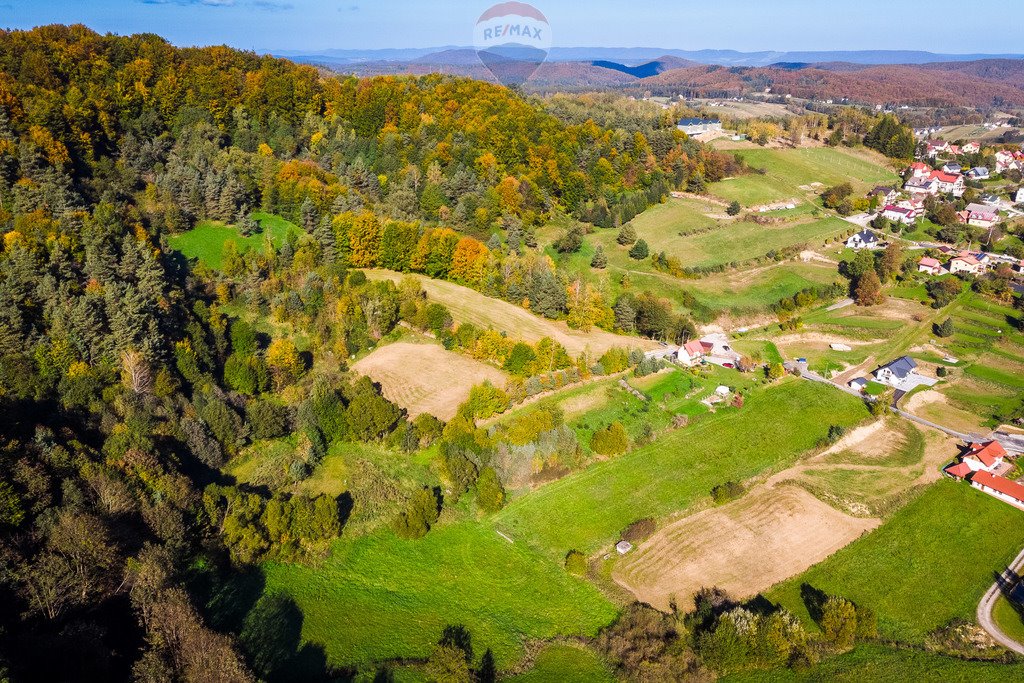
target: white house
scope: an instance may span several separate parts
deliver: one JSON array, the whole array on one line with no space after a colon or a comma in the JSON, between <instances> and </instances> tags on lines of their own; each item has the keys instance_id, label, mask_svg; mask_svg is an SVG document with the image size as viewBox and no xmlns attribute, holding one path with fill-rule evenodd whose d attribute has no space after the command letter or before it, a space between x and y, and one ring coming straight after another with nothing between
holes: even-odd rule
<instances>
[{"instance_id":1,"label":"white house","mask_svg":"<svg viewBox=\"0 0 1024 683\"><path fill-rule=\"evenodd\" d=\"M939 191L939 185L937 181L928 177L914 177L906 181L904 186L904 190L915 195L937 195Z\"/></svg>"},{"instance_id":2,"label":"white house","mask_svg":"<svg viewBox=\"0 0 1024 683\"><path fill-rule=\"evenodd\" d=\"M943 275L949 272L937 259L929 257L922 257L919 262L919 272L923 272L935 276Z\"/></svg>"},{"instance_id":3,"label":"white house","mask_svg":"<svg viewBox=\"0 0 1024 683\"><path fill-rule=\"evenodd\" d=\"M722 122L718 119L688 118L678 121L677 128L682 131L691 136L711 132L722 132Z\"/></svg>"},{"instance_id":4,"label":"white house","mask_svg":"<svg viewBox=\"0 0 1024 683\"><path fill-rule=\"evenodd\" d=\"M979 143L973 141L967 143L963 145L962 150L964 154L976 154L980 151L981 147Z\"/></svg>"},{"instance_id":5,"label":"white house","mask_svg":"<svg viewBox=\"0 0 1024 683\"><path fill-rule=\"evenodd\" d=\"M912 225L917 217L917 213L914 209L893 205L886 205L882 212L882 216L890 221L902 223L906 225Z\"/></svg>"},{"instance_id":6,"label":"white house","mask_svg":"<svg viewBox=\"0 0 1024 683\"><path fill-rule=\"evenodd\" d=\"M929 141L926 145L926 155L930 158L934 158L940 153L948 151L949 147L947 142L939 140L940 141Z\"/></svg>"},{"instance_id":7,"label":"white house","mask_svg":"<svg viewBox=\"0 0 1024 683\"><path fill-rule=\"evenodd\" d=\"M990 170L986 167L976 167L969 170L967 174L971 178L979 180L986 180L990 178Z\"/></svg>"},{"instance_id":8,"label":"white house","mask_svg":"<svg viewBox=\"0 0 1024 683\"><path fill-rule=\"evenodd\" d=\"M866 229L851 236L846 243L847 247L857 250L865 248L870 249L874 249L879 248L880 244L878 237L873 231Z\"/></svg>"},{"instance_id":9,"label":"white house","mask_svg":"<svg viewBox=\"0 0 1024 683\"><path fill-rule=\"evenodd\" d=\"M938 183L937 191L941 193L950 193L957 197L961 197L964 193L966 187L964 179L962 175L958 173L949 173L942 171L933 171L930 178Z\"/></svg>"},{"instance_id":10,"label":"white house","mask_svg":"<svg viewBox=\"0 0 1024 683\"><path fill-rule=\"evenodd\" d=\"M896 189L889 187L884 187L880 186L875 188L870 192L868 194L868 198L871 199L877 197L877 205L882 206L895 204L899 198L899 193Z\"/></svg>"},{"instance_id":11,"label":"white house","mask_svg":"<svg viewBox=\"0 0 1024 683\"><path fill-rule=\"evenodd\" d=\"M953 258L949 263L949 270L951 274L966 273L977 275L983 273L985 269L984 265L972 254L964 253Z\"/></svg>"},{"instance_id":12,"label":"white house","mask_svg":"<svg viewBox=\"0 0 1024 683\"><path fill-rule=\"evenodd\" d=\"M969 450L964 456L962 460L973 472L982 471L994 473L1003 463L1007 453L1000 443L996 441L974 442L970 444Z\"/></svg>"},{"instance_id":13,"label":"white house","mask_svg":"<svg viewBox=\"0 0 1024 683\"><path fill-rule=\"evenodd\" d=\"M961 173L962 169L961 164L954 162L947 162L942 168L943 171L947 173Z\"/></svg>"},{"instance_id":14,"label":"white house","mask_svg":"<svg viewBox=\"0 0 1024 683\"><path fill-rule=\"evenodd\" d=\"M967 225L984 228L989 228L998 223L1000 219L998 212L987 206L975 203L971 203L965 207L966 219Z\"/></svg>"},{"instance_id":15,"label":"white house","mask_svg":"<svg viewBox=\"0 0 1024 683\"><path fill-rule=\"evenodd\" d=\"M877 369L874 373L875 381L894 387L900 386L906 379L912 375L916 375L916 362L908 356L903 356Z\"/></svg>"},{"instance_id":16,"label":"white house","mask_svg":"<svg viewBox=\"0 0 1024 683\"><path fill-rule=\"evenodd\" d=\"M970 480L972 486L984 492L1019 508L1024 507L1024 485L997 475L992 474L986 471L978 471L972 475Z\"/></svg>"},{"instance_id":17,"label":"white house","mask_svg":"<svg viewBox=\"0 0 1024 683\"><path fill-rule=\"evenodd\" d=\"M1017 203L1024 203L1024 187L1022 187L1017 190L1014 201Z\"/></svg>"},{"instance_id":18,"label":"white house","mask_svg":"<svg viewBox=\"0 0 1024 683\"><path fill-rule=\"evenodd\" d=\"M921 162L915 162L910 165L907 171L912 178L926 178L931 174L932 169L928 164Z\"/></svg>"}]
</instances>

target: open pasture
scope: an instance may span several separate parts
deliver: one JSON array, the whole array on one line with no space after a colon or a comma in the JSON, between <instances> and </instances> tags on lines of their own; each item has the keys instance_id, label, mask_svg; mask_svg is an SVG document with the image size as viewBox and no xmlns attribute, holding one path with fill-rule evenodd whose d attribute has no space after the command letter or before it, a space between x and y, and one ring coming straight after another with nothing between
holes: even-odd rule
<instances>
[{"instance_id":1,"label":"open pasture","mask_svg":"<svg viewBox=\"0 0 1024 683\"><path fill-rule=\"evenodd\" d=\"M560 566L544 560L520 543L511 544L496 534L490 525L465 522L433 529L424 539L405 542L388 532L336 542L330 555L319 566L266 564L264 595L282 593L292 600L301 613L301 642L323 648L328 664L337 667L372 663L388 659L426 658L448 625L463 625L471 632L475 652L492 649L499 668L508 668L521 657L524 639L593 635L614 618L615 609L593 586L566 573Z\"/></svg>"},{"instance_id":2,"label":"open pasture","mask_svg":"<svg viewBox=\"0 0 1024 683\"><path fill-rule=\"evenodd\" d=\"M398 342L380 347L354 364L352 369L380 384L385 397L407 410L410 418L426 412L446 421L454 416L459 405L466 400L472 387L487 381L500 388L504 386L507 376L502 371L461 354L449 351L437 345L405 342Z\"/></svg>"},{"instance_id":3,"label":"open pasture","mask_svg":"<svg viewBox=\"0 0 1024 683\"><path fill-rule=\"evenodd\" d=\"M194 258L204 265L216 269L221 269L223 252L227 242L232 241L236 243L239 253L261 248L269 237L275 249L280 248L290 231L301 233L301 228L279 216L256 211L252 216L261 225L261 231L247 237L240 234L235 226L218 221L202 221L189 231L169 237L169 244L171 248L182 253L187 258Z\"/></svg>"}]
</instances>

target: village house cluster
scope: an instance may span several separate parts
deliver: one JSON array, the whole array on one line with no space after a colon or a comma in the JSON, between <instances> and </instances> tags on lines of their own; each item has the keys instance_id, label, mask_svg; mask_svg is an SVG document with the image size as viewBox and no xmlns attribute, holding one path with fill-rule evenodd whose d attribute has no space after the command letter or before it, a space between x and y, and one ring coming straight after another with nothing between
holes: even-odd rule
<instances>
[{"instance_id":1,"label":"village house cluster","mask_svg":"<svg viewBox=\"0 0 1024 683\"><path fill-rule=\"evenodd\" d=\"M999 441L993 440L970 441L956 461L947 466L943 471L950 477L968 482L974 487L996 498L1024 510L1024 485L1002 476L1014 468L1013 458Z\"/></svg>"}]
</instances>

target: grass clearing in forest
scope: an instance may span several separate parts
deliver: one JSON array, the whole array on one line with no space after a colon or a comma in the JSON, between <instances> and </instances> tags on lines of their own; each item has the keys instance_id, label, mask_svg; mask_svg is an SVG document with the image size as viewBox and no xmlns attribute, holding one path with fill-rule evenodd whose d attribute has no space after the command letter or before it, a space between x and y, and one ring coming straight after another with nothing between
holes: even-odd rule
<instances>
[{"instance_id":1,"label":"grass clearing in forest","mask_svg":"<svg viewBox=\"0 0 1024 683\"><path fill-rule=\"evenodd\" d=\"M193 229L169 238L169 244L171 248L180 252L187 258L196 259L202 264L215 269L221 269L224 248L228 241L234 241L240 254L252 249L261 248L268 236L275 249L279 249L290 232L302 233L298 226L276 215L256 211L252 216L261 226L261 230L253 235L246 237L240 234L235 226L218 221L201 221Z\"/></svg>"},{"instance_id":2,"label":"grass clearing in forest","mask_svg":"<svg viewBox=\"0 0 1024 683\"><path fill-rule=\"evenodd\" d=\"M790 379L777 385L752 389L742 409L722 408L689 426L665 434L651 444L595 465L512 501L495 519L497 526L557 559L573 548L589 553L615 540L619 532L635 520L645 517L662 517L685 509L701 498L707 497L712 487L730 480L741 481L771 469L782 469L818 443L832 424L850 427L868 415L862 401L821 384Z\"/></svg>"},{"instance_id":3,"label":"grass clearing in forest","mask_svg":"<svg viewBox=\"0 0 1024 683\"><path fill-rule=\"evenodd\" d=\"M511 683L612 683L616 680L605 663L599 655L590 650L580 646L553 644L546 647L538 654L531 668L526 672L507 679Z\"/></svg>"}]
</instances>

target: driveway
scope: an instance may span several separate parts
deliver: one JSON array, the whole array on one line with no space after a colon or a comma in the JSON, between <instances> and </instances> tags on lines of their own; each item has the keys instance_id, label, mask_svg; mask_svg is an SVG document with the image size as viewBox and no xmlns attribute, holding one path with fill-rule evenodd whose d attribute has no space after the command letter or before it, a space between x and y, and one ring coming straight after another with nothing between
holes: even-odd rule
<instances>
[{"instance_id":1,"label":"driveway","mask_svg":"<svg viewBox=\"0 0 1024 683\"><path fill-rule=\"evenodd\" d=\"M1000 630L992 618L992 610L995 603L1000 596L1012 589L1019 579L1019 573L1024 565L1024 550L1022 550L1006 570L1004 570L983 597L977 610L977 620L980 626L991 635L994 640L1004 647L1024 656L1024 645L1012 639Z\"/></svg>"}]
</instances>

